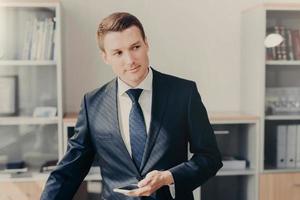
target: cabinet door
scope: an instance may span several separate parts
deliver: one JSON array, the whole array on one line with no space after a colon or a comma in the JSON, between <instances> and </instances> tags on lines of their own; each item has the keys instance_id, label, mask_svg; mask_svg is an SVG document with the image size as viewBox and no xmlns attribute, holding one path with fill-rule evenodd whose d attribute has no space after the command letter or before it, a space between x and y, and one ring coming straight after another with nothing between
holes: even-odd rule
<instances>
[{"instance_id":1,"label":"cabinet door","mask_svg":"<svg viewBox=\"0 0 300 200\"><path fill-rule=\"evenodd\" d=\"M260 200L299 200L300 196L300 173L285 173L283 174L265 174L260 176Z\"/></svg>"},{"instance_id":2,"label":"cabinet door","mask_svg":"<svg viewBox=\"0 0 300 200\"><path fill-rule=\"evenodd\" d=\"M22 182L2 181L4 182L0 182L0 200L39 200L45 185L45 181L26 181ZM83 182L79 188L78 188L77 192L74 197L73 200L88 200L87 183L88 182Z\"/></svg>"},{"instance_id":3,"label":"cabinet door","mask_svg":"<svg viewBox=\"0 0 300 200\"><path fill-rule=\"evenodd\" d=\"M29 182L11 182L7 181L9 182L1 182L0 185L0 199L3 200L9 200L13 199L24 200L38 200L45 184L45 182L43 181Z\"/></svg>"}]
</instances>

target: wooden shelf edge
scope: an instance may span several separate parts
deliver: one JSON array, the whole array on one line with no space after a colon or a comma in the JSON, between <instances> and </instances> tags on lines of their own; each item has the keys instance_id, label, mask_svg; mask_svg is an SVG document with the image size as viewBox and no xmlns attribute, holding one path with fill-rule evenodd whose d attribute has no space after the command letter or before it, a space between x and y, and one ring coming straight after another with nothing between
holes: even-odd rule
<instances>
[{"instance_id":1,"label":"wooden shelf edge","mask_svg":"<svg viewBox=\"0 0 300 200\"><path fill-rule=\"evenodd\" d=\"M216 123L254 123L259 120L259 117L257 116L246 114L235 112L212 112L208 114L210 122L213 124Z\"/></svg>"}]
</instances>

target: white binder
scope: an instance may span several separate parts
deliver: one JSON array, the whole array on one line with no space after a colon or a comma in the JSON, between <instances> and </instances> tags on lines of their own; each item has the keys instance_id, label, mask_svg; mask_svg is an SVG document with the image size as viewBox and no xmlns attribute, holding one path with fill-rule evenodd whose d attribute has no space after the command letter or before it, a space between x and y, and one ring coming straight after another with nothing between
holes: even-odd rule
<instances>
[{"instance_id":1,"label":"white binder","mask_svg":"<svg viewBox=\"0 0 300 200\"><path fill-rule=\"evenodd\" d=\"M300 126L298 123L297 128L297 144L296 159L296 167L299 168L300 168Z\"/></svg>"},{"instance_id":2,"label":"white binder","mask_svg":"<svg viewBox=\"0 0 300 200\"><path fill-rule=\"evenodd\" d=\"M296 148L297 142L296 144L297 134L297 125L288 125L287 130L287 160L286 164L287 168L295 168L296 166Z\"/></svg>"},{"instance_id":3,"label":"white binder","mask_svg":"<svg viewBox=\"0 0 300 200\"><path fill-rule=\"evenodd\" d=\"M276 163L276 167L279 168L285 168L286 166L286 149L287 131L287 126L285 125L279 125L278 124L276 133L277 145Z\"/></svg>"}]
</instances>

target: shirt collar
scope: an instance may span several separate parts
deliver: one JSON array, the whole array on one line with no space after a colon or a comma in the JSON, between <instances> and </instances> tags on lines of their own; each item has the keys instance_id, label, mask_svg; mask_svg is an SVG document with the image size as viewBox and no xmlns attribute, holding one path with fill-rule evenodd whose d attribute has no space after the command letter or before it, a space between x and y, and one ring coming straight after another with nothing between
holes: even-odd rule
<instances>
[{"instance_id":1,"label":"shirt collar","mask_svg":"<svg viewBox=\"0 0 300 200\"><path fill-rule=\"evenodd\" d=\"M147 91L151 91L152 90L152 86L153 74L151 67L147 68L149 69L148 73L144 80L138 85L136 87L132 87L127 84L122 80L118 77L118 94L119 96L123 95L126 91L133 88L137 88L142 89Z\"/></svg>"}]
</instances>

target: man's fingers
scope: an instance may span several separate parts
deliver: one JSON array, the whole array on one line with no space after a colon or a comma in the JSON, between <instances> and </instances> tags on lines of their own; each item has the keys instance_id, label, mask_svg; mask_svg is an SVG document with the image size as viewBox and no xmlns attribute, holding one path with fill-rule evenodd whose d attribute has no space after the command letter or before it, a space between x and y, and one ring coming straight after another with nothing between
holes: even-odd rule
<instances>
[{"instance_id":1,"label":"man's fingers","mask_svg":"<svg viewBox=\"0 0 300 200\"><path fill-rule=\"evenodd\" d=\"M151 187L149 186L144 186L146 187L142 187L134 190L129 191L126 195L131 196L150 196L151 194Z\"/></svg>"},{"instance_id":2,"label":"man's fingers","mask_svg":"<svg viewBox=\"0 0 300 200\"><path fill-rule=\"evenodd\" d=\"M165 184L163 173L163 172L155 170L150 172L149 172L144 179L138 182L138 186L139 188L128 192L127 195L130 196L149 196L154 192Z\"/></svg>"},{"instance_id":3,"label":"man's fingers","mask_svg":"<svg viewBox=\"0 0 300 200\"><path fill-rule=\"evenodd\" d=\"M156 170L152 170L154 171L149 172L143 180L142 180L138 183L138 187L143 187L147 185L151 182L152 176L153 178L156 174L157 176L158 171Z\"/></svg>"},{"instance_id":4,"label":"man's fingers","mask_svg":"<svg viewBox=\"0 0 300 200\"><path fill-rule=\"evenodd\" d=\"M147 177L142 180L138 182L138 187L141 187L139 188L146 186L148 184L150 184L148 183L152 180L151 179Z\"/></svg>"},{"instance_id":5,"label":"man's fingers","mask_svg":"<svg viewBox=\"0 0 300 200\"><path fill-rule=\"evenodd\" d=\"M146 178L151 177L157 174L159 171L155 170L154 170L150 172L146 175Z\"/></svg>"}]
</instances>

